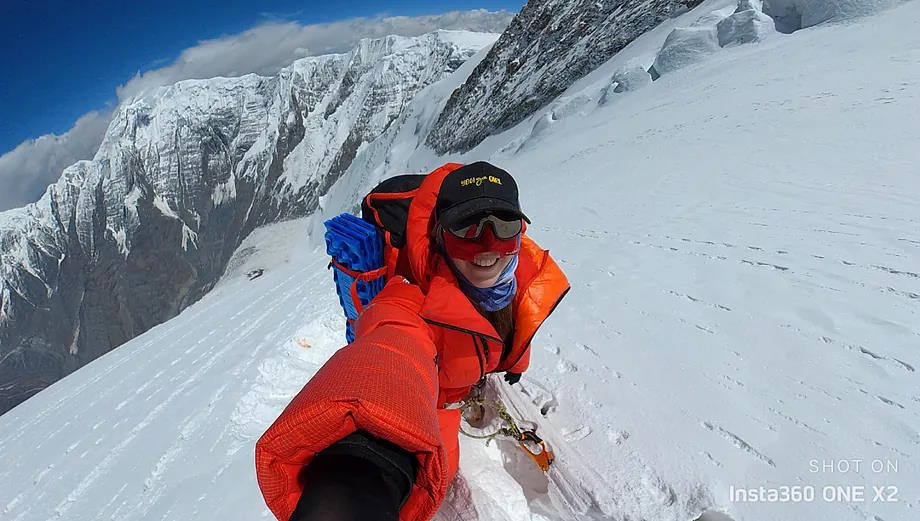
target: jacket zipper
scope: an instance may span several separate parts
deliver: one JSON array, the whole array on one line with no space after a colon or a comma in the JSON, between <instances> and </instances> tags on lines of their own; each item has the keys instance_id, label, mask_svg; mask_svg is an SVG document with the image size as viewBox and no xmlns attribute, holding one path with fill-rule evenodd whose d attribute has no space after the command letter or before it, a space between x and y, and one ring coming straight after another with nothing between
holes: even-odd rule
<instances>
[{"instance_id":1,"label":"jacket zipper","mask_svg":"<svg viewBox=\"0 0 920 521\"><path fill-rule=\"evenodd\" d=\"M461 332L473 335L478 335L488 339L497 341L498 342L503 342L499 338L484 334L477 331L459 327L444 323L435 321L424 317L422 317L425 322L429 324L460 332Z\"/></svg>"},{"instance_id":2,"label":"jacket zipper","mask_svg":"<svg viewBox=\"0 0 920 521\"><path fill-rule=\"evenodd\" d=\"M488 346L485 339L499 340L493 337L475 331L446 324L431 320L423 317L423 320L427 323L448 329L469 334L471 335L478 362L480 366L480 383L485 377L485 364L484 357L488 359ZM483 348L481 351L478 342L477 338L483 342Z\"/></svg>"},{"instance_id":3,"label":"jacket zipper","mask_svg":"<svg viewBox=\"0 0 920 521\"><path fill-rule=\"evenodd\" d=\"M482 382L485 376L485 365L483 359L482 353L480 352L478 344L476 335L471 335L473 340L474 348L479 362L480 368L480 377L477 383Z\"/></svg>"}]
</instances>

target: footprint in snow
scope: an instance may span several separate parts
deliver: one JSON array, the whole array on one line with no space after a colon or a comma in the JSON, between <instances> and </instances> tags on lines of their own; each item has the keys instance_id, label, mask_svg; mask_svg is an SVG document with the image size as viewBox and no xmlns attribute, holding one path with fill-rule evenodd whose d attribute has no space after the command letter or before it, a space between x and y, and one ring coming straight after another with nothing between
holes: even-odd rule
<instances>
[{"instance_id":1,"label":"footprint in snow","mask_svg":"<svg viewBox=\"0 0 920 521\"><path fill-rule=\"evenodd\" d=\"M580 343L576 343L576 346L580 348L582 350L596 357L599 357L599 354L593 349L589 346L585 344Z\"/></svg>"},{"instance_id":2,"label":"footprint in snow","mask_svg":"<svg viewBox=\"0 0 920 521\"><path fill-rule=\"evenodd\" d=\"M560 347L556 345L548 345L543 345L543 349L551 354L556 355L560 355L561 351Z\"/></svg>"},{"instance_id":3,"label":"footprint in snow","mask_svg":"<svg viewBox=\"0 0 920 521\"><path fill-rule=\"evenodd\" d=\"M569 373L573 373L578 371L578 366L570 360L564 359L560 359L557 363L556 369L558 373L563 374Z\"/></svg>"},{"instance_id":4,"label":"footprint in snow","mask_svg":"<svg viewBox=\"0 0 920 521\"><path fill-rule=\"evenodd\" d=\"M608 440L616 445L620 445L626 441L630 437L630 433L628 431L615 429L608 429L606 433Z\"/></svg>"},{"instance_id":5,"label":"footprint in snow","mask_svg":"<svg viewBox=\"0 0 920 521\"><path fill-rule=\"evenodd\" d=\"M592 432L591 426L583 425L572 428L563 428L561 431L561 435L566 442L573 442L581 440L589 436Z\"/></svg>"}]
</instances>

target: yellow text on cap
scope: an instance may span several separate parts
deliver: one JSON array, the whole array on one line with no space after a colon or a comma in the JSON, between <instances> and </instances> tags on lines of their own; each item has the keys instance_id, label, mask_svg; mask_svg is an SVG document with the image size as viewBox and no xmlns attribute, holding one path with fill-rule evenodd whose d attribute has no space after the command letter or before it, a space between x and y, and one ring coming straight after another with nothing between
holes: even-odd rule
<instances>
[{"instance_id":1,"label":"yellow text on cap","mask_svg":"<svg viewBox=\"0 0 920 521\"><path fill-rule=\"evenodd\" d=\"M498 177L492 176L482 176L478 177L474 177L463 179L460 184L463 188L470 185L481 186L483 182L488 181L495 184L502 185L501 181Z\"/></svg>"}]
</instances>

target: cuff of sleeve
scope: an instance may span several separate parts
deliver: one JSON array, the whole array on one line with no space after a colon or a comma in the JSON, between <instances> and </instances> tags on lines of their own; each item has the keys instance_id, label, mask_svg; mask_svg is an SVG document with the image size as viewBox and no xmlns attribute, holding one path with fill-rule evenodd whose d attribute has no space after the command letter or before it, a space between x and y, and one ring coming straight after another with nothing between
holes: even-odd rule
<instances>
[{"instance_id":1,"label":"cuff of sleeve","mask_svg":"<svg viewBox=\"0 0 920 521\"><path fill-rule=\"evenodd\" d=\"M384 475L386 483L392 487L394 495L399 501L400 506L406 501L416 480L418 464L414 456L392 443L375 437L363 431L356 431L317 454L316 458L331 457L357 457L373 463Z\"/></svg>"}]
</instances>

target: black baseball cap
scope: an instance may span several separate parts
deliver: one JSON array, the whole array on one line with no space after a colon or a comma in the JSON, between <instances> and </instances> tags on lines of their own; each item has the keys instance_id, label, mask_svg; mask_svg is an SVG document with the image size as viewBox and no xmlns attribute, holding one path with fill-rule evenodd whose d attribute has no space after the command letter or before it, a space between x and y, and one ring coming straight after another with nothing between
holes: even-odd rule
<instances>
[{"instance_id":1,"label":"black baseball cap","mask_svg":"<svg viewBox=\"0 0 920 521\"><path fill-rule=\"evenodd\" d=\"M487 162L480 161L457 168L445 176L440 187L435 208L435 213L438 221L444 228L449 228L475 216L488 213L493 213L520 217L530 224L530 221L520 209L517 184L508 172Z\"/></svg>"}]
</instances>

